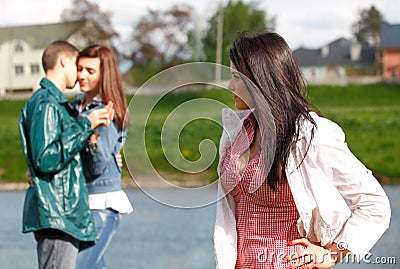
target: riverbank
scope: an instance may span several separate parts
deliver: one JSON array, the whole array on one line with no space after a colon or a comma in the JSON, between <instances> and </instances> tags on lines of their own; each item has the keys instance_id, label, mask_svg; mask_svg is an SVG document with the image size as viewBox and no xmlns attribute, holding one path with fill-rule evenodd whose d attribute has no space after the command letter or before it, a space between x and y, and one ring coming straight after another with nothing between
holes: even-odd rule
<instances>
[{"instance_id":1,"label":"riverbank","mask_svg":"<svg viewBox=\"0 0 400 269\"><path fill-rule=\"evenodd\" d=\"M185 179L184 181L174 180L169 180L168 182L172 188L174 186L185 188L196 188L205 186L211 183L205 180L194 177L192 179ZM25 190L29 187L27 183L16 182L6 181L0 180L0 191L20 191ZM158 180L144 176L140 176L138 180L140 187L165 187L165 184L163 184ZM400 178L387 176L378 174L373 174L382 185L399 185L400 181ZM135 179L129 178L124 178L122 181L122 188L127 189L135 189L139 188L139 187Z\"/></svg>"},{"instance_id":2,"label":"riverbank","mask_svg":"<svg viewBox=\"0 0 400 269\"><path fill-rule=\"evenodd\" d=\"M123 189L136 189L140 187L147 187L145 188L152 187L157 188L166 186L164 183L144 175L138 178L137 181L132 178L127 177L123 179L121 184ZM195 188L205 186L209 184L207 180L196 178L194 175L193 179L187 179L187 177L184 181L174 180L167 180L171 187L175 186L185 188ZM0 191L22 191L28 189L28 182L17 182L2 180L0 180Z\"/></svg>"}]
</instances>

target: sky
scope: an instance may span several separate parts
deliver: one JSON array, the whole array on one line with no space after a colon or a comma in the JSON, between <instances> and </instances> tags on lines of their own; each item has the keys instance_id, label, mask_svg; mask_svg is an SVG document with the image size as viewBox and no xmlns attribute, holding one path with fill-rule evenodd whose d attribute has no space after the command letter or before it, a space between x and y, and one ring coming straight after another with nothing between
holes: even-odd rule
<instances>
[{"instance_id":1,"label":"sky","mask_svg":"<svg viewBox=\"0 0 400 269\"><path fill-rule=\"evenodd\" d=\"M383 15L386 21L393 24L400 24L400 5L399 0L303 0L258 0L260 9L264 10L268 15L276 17L276 31L285 38L291 48L295 49L299 47L312 48L318 48L341 37L351 38L351 26L358 18L359 10L370 8L373 4ZM99 5L102 10L111 12L113 26L120 34L122 41L127 40L135 24L149 9L165 10L175 4L187 3L192 6L196 17L203 24L215 11L219 2L218 0L146 0L91 0ZM0 27L30 24L41 24L59 22L60 15L63 10L71 7L72 0L41 0L37 1L27 0L1 0L0 17ZM225 4L229 0L221 0ZM247 4L250 0L244 0Z\"/></svg>"}]
</instances>

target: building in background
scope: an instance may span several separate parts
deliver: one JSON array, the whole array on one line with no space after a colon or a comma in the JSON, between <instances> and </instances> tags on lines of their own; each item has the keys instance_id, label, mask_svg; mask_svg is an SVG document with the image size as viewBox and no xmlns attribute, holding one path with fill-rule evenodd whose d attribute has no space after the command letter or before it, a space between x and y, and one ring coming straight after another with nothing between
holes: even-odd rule
<instances>
[{"instance_id":1,"label":"building in background","mask_svg":"<svg viewBox=\"0 0 400 269\"><path fill-rule=\"evenodd\" d=\"M356 76L366 76L373 75L374 71L374 62L375 60L373 47L360 44L360 43L343 38L338 39L320 48L316 49L299 48L294 51L296 57L301 67L304 76L309 83L331 83L335 84L345 82L349 77Z\"/></svg>"},{"instance_id":2,"label":"building in background","mask_svg":"<svg viewBox=\"0 0 400 269\"><path fill-rule=\"evenodd\" d=\"M326 84L345 84L349 82L360 83L368 83L388 79L396 79L400 78L400 24L391 24L383 23L380 28L380 45L382 77L375 77L375 54L374 47L362 44L358 42L350 40L344 38L340 38L317 49L299 48L294 51L296 57L301 67L304 76L309 83Z\"/></svg>"},{"instance_id":3,"label":"building in background","mask_svg":"<svg viewBox=\"0 0 400 269\"><path fill-rule=\"evenodd\" d=\"M382 55L382 73L384 78L400 78L400 24L382 24L380 28L380 44Z\"/></svg>"},{"instance_id":4,"label":"building in background","mask_svg":"<svg viewBox=\"0 0 400 269\"><path fill-rule=\"evenodd\" d=\"M5 27L0 28L0 95L4 95L10 92L19 92L26 91L31 92L37 89L40 80L44 75L41 60L42 54L47 45L52 42L58 40L65 40L76 46L77 48L81 49L89 45L86 36L89 34L94 36L103 34L101 29L91 22L87 20L78 21L48 24Z\"/></svg>"}]
</instances>

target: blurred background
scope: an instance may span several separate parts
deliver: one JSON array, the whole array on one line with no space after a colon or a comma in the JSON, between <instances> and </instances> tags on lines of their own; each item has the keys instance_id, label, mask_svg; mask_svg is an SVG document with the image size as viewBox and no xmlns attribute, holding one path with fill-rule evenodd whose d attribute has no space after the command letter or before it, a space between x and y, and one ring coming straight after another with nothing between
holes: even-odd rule
<instances>
[{"instance_id":1,"label":"blurred background","mask_svg":"<svg viewBox=\"0 0 400 269\"><path fill-rule=\"evenodd\" d=\"M313 0L247 1L188 1L160 0L156 1L104 0L46 0L40 1L18 0L2 0L0 14L0 184L0 205L3 223L0 233L4 240L0 240L0 262L2 268L33 268L36 263L35 243L31 235L22 235L20 231L22 205L27 185L25 175L27 167L22 154L17 124L20 109L37 87L44 74L41 64L41 56L48 43L58 39L67 40L81 49L90 44L99 43L113 47L118 57L129 103L143 84L158 73L180 64L196 62L209 62L229 66L228 50L237 34L243 31L251 33L263 30L276 31L284 37L294 52L308 84L307 95L312 104L325 116L337 122L344 129L350 149L372 171L388 193L393 211L391 226L372 251L370 259L358 264L343 264L342 268L395 268L400 261L400 235L397 228L400 222L400 144L398 140L400 134L400 6L388 0L322 1ZM109 268L214 268L212 240L215 205L189 210L171 208L153 200L146 192L137 189L131 174L145 179L153 192L179 199L198 199L194 197L180 197L175 189L159 189L143 169L142 156L134 156L124 168L124 184L135 207L135 213L126 217L108 251ZM216 181L216 159L199 173L185 173L174 167L166 159L164 150L168 150L160 139L164 122L175 108L191 100L203 98L215 100L233 108L232 95L223 88L197 85L172 91L158 101L146 122L146 148L150 159L158 173L177 186L199 187ZM222 129L218 124L202 119L189 123L179 134L179 148L184 159L194 162L200 158L199 145L204 139L211 139L217 147ZM145 107L160 90L149 87L140 91L140 104ZM213 79L223 84L229 79L216 67ZM79 90L76 86L68 95L72 100ZM125 149L135 153L134 143L130 142ZM135 109L135 117L141 117L139 109ZM216 194L211 190L208 194L211 200Z\"/></svg>"}]
</instances>

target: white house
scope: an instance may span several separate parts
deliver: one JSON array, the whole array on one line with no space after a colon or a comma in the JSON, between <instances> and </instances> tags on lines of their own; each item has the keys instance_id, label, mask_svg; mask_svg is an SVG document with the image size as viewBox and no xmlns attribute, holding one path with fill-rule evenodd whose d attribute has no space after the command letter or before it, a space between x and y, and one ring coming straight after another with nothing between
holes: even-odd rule
<instances>
[{"instance_id":1,"label":"white house","mask_svg":"<svg viewBox=\"0 0 400 269\"><path fill-rule=\"evenodd\" d=\"M38 86L39 81L44 75L41 60L42 54L46 46L50 43L57 40L65 40L76 46L79 50L90 44L87 37L89 35L95 38L102 34L102 30L90 21L84 20L78 21L37 25L30 25L0 28L0 95L4 95L8 92L25 91L34 91Z\"/></svg>"}]
</instances>

